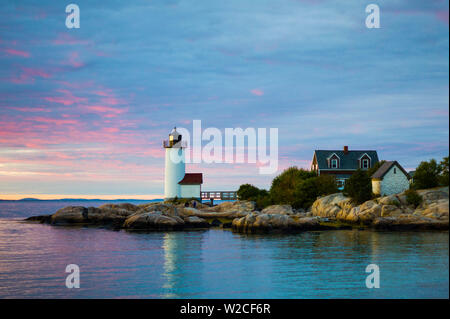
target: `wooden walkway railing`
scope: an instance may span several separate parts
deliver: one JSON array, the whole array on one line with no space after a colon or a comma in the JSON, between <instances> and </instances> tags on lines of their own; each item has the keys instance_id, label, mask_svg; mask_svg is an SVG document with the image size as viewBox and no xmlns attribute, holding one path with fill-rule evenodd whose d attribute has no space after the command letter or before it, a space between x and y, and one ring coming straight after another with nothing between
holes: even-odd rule
<instances>
[{"instance_id":1,"label":"wooden walkway railing","mask_svg":"<svg viewBox=\"0 0 450 319\"><path fill-rule=\"evenodd\" d=\"M212 206L214 200L236 200L238 199L236 191L202 191L201 193L201 197L202 201L205 200L210 200Z\"/></svg>"}]
</instances>

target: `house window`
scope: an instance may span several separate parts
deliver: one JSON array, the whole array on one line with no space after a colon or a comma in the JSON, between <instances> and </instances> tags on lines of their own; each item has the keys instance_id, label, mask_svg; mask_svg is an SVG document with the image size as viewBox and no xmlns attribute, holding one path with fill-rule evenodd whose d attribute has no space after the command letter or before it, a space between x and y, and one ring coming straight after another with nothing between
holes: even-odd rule
<instances>
[{"instance_id":1,"label":"house window","mask_svg":"<svg viewBox=\"0 0 450 319\"><path fill-rule=\"evenodd\" d=\"M396 168L394 168L394 174L396 174Z\"/></svg>"},{"instance_id":2,"label":"house window","mask_svg":"<svg viewBox=\"0 0 450 319\"><path fill-rule=\"evenodd\" d=\"M332 159L331 162L331 168L338 168L338 160L336 159Z\"/></svg>"},{"instance_id":3,"label":"house window","mask_svg":"<svg viewBox=\"0 0 450 319\"><path fill-rule=\"evenodd\" d=\"M369 168L369 160L367 159L363 159L362 162L362 168L367 169Z\"/></svg>"},{"instance_id":4,"label":"house window","mask_svg":"<svg viewBox=\"0 0 450 319\"><path fill-rule=\"evenodd\" d=\"M346 179L337 179L336 182L337 186L339 190L343 190L344 188Z\"/></svg>"}]
</instances>

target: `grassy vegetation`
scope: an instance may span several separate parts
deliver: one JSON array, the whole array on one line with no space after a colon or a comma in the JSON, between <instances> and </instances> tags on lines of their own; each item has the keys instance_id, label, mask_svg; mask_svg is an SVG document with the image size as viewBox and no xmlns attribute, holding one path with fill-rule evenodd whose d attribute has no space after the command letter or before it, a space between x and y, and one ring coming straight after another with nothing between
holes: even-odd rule
<instances>
[{"instance_id":1,"label":"grassy vegetation","mask_svg":"<svg viewBox=\"0 0 450 319\"><path fill-rule=\"evenodd\" d=\"M176 204L174 205L190 203L193 201L196 201L200 203L201 203L200 199L198 198L180 198L174 197L176 198L165 200L166 203Z\"/></svg>"}]
</instances>

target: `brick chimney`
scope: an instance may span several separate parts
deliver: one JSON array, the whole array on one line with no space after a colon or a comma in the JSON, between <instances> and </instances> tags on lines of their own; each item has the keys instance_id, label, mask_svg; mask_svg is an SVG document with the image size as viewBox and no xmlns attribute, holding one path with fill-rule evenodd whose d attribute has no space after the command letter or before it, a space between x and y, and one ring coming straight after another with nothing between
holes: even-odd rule
<instances>
[{"instance_id":1,"label":"brick chimney","mask_svg":"<svg viewBox=\"0 0 450 319\"><path fill-rule=\"evenodd\" d=\"M348 154L348 146L344 146L343 150L344 154Z\"/></svg>"}]
</instances>

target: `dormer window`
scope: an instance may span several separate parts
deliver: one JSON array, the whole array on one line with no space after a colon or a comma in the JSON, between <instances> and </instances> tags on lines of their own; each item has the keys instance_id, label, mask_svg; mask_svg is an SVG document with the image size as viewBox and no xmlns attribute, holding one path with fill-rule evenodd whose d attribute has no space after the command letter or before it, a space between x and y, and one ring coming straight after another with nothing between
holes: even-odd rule
<instances>
[{"instance_id":1,"label":"dormer window","mask_svg":"<svg viewBox=\"0 0 450 319\"><path fill-rule=\"evenodd\" d=\"M338 168L338 160L336 159L331 159L331 168Z\"/></svg>"},{"instance_id":2,"label":"dormer window","mask_svg":"<svg viewBox=\"0 0 450 319\"><path fill-rule=\"evenodd\" d=\"M336 153L332 153L327 159L327 167L330 169L336 169L340 167L340 158Z\"/></svg>"},{"instance_id":3,"label":"dormer window","mask_svg":"<svg viewBox=\"0 0 450 319\"><path fill-rule=\"evenodd\" d=\"M362 162L362 168L364 169L368 169L369 167L369 159L363 159Z\"/></svg>"}]
</instances>

